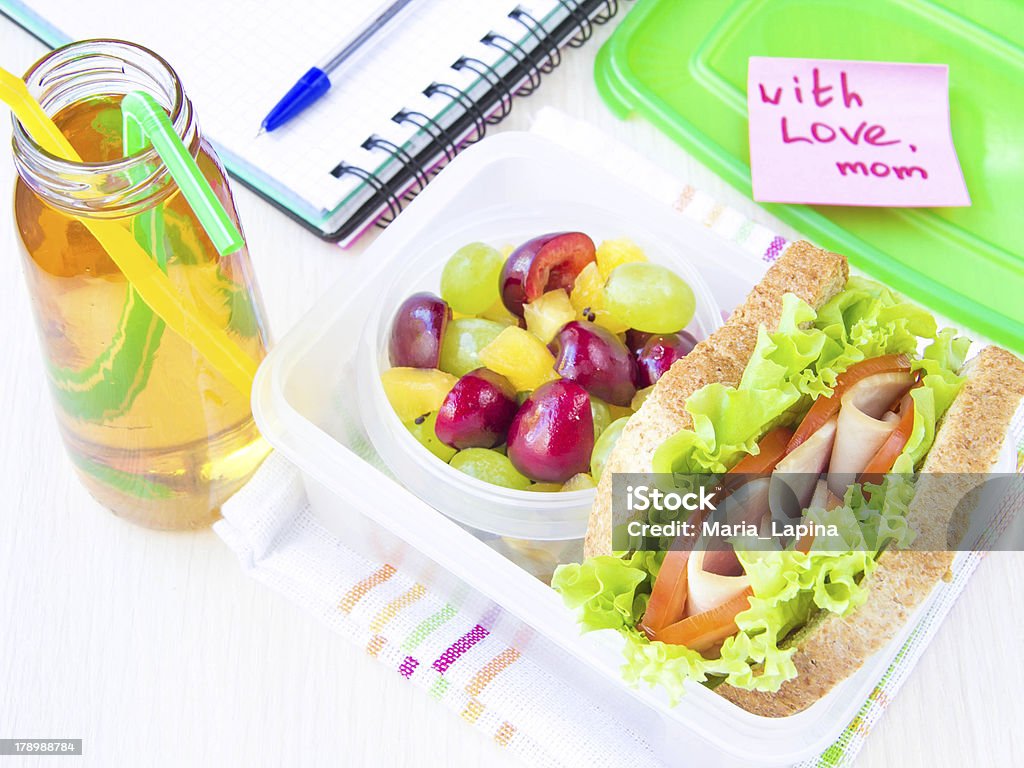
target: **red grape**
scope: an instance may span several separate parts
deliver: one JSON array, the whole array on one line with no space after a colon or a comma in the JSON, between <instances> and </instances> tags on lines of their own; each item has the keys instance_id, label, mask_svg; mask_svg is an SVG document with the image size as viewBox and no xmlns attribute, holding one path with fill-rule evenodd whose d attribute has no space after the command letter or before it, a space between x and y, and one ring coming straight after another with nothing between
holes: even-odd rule
<instances>
[{"instance_id":1,"label":"red grape","mask_svg":"<svg viewBox=\"0 0 1024 768\"><path fill-rule=\"evenodd\" d=\"M594 443L594 431L589 395L579 384L565 380L556 380L539 386L527 399L513 420L508 433L508 457L518 471L537 482L563 483L578 473L587 472Z\"/></svg>"},{"instance_id":2,"label":"red grape","mask_svg":"<svg viewBox=\"0 0 1024 768\"><path fill-rule=\"evenodd\" d=\"M442 341L448 321L452 318L451 308L442 299L428 292L421 292L408 297L399 307L392 322L389 343L389 357L391 365L395 367L426 368L438 368Z\"/></svg>"},{"instance_id":3,"label":"red grape","mask_svg":"<svg viewBox=\"0 0 1024 768\"><path fill-rule=\"evenodd\" d=\"M637 390L637 365L633 356L617 336L596 324L584 321L573 321L563 326L553 341L557 356L555 371L564 378L576 382L593 395L612 404L623 406L629 405Z\"/></svg>"},{"instance_id":4,"label":"red grape","mask_svg":"<svg viewBox=\"0 0 1024 768\"><path fill-rule=\"evenodd\" d=\"M485 368L479 368L461 377L446 396L437 414L435 433L442 442L454 448L462 449L474 447L491 448L504 442L510 425L518 409L515 390L506 378Z\"/></svg>"},{"instance_id":5,"label":"red grape","mask_svg":"<svg viewBox=\"0 0 1024 768\"><path fill-rule=\"evenodd\" d=\"M628 329L626 333L625 343L627 347L634 355L638 357L647 341L653 334L633 329Z\"/></svg>"},{"instance_id":6,"label":"red grape","mask_svg":"<svg viewBox=\"0 0 1024 768\"><path fill-rule=\"evenodd\" d=\"M694 336L685 330L673 334L651 335L637 355L639 370L638 387L643 388L653 385L668 371L672 364L686 355L693 349L697 342Z\"/></svg>"}]
</instances>

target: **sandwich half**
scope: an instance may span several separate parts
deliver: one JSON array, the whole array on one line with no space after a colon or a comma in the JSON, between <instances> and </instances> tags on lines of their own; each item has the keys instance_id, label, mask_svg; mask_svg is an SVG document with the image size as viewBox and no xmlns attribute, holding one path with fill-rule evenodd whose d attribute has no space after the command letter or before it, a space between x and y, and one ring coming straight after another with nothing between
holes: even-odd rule
<instances>
[{"instance_id":1,"label":"sandwich half","mask_svg":"<svg viewBox=\"0 0 1024 768\"><path fill-rule=\"evenodd\" d=\"M964 365L969 340L937 327L932 315L878 284L849 275L846 258L801 242L791 245L723 326L671 367L625 427L600 479L586 537L584 563L560 567L552 582L588 629L615 628L627 637L625 674L630 681L664 686L676 697L687 680L703 683L751 713L775 717L791 715L813 704L889 641L948 572L954 555L948 532L955 499L970 491L969 483L993 470L1006 444L1010 424L1024 397L1024 362L1005 350L988 346ZM612 476L623 473L725 473L755 466L772 477L785 467L822 476L801 501L805 517L836 522L851 545L848 551L816 549L811 539L768 553L736 551L731 564L712 572L710 551L613 551L613 530L628 523L630 516L612 505ZM900 483L913 472L963 478L958 493Z\"/></svg>"}]
</instances>

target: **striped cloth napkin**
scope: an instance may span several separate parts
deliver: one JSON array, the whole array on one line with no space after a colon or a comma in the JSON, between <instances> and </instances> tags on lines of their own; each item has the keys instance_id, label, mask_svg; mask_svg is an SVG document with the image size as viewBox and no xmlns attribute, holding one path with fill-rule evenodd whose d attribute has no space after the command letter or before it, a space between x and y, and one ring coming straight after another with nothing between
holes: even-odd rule
<instances>
[{"instance_id":1,"label":"striped cloth napkin","mask_svg":"<svg viewBox=\"0 0 1024 768\"><path fill-rule=\"evenodd\" d=\"M248 485L226 504L215 530L251 575L299 604L445 706L526 761L537 766L587 766L619 768L660 765L643 735L630 729L565 676L564 656L549 642L466 586L447 595L427 588L389 563L371 561L343 545L321 525L308 506L299 471L279 455L271 455ZM533 130L574 149L615 170L630 169L631 180L721 236L744 247L767 265L783 252L788 241L693 187L679 183L620 143L551 109L539 114ZM850 764L866 737L915 664L982 557L974 554L962 558L951 582L944 586L853 721L830 748L804 766L844 766ZM1024 418L1018 418L1018 434L1024 433Z\"/></svg>"}]
</instances>

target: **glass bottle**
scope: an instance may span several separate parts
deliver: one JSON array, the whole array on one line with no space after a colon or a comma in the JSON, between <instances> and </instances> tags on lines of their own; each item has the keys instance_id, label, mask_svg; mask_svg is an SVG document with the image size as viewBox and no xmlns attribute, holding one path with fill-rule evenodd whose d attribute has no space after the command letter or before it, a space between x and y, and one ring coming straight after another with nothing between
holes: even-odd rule
<instances>
[{"instance_id":1,"label":"glass bottle","mask_svg":"<svg viewBox=\"0 0 1024 768\"><path fill-rule=\"evenodd\" d=\"M137 45L111 40L88 40L55 50L36 63L25 76L30 91L80 154L82 163L58 159L40 148L15 120L12 143L18 176L14 194L14 216L20 235L25 275L38 326L43 357L64 442L83 483L98 501L126 519L153 528L182 529L206 526L217 517L220 505L249 478L270 450L253 423L249 399L149 309L81 221L90 218L114 219L132 231L188 302L208 321L222 328L255 360L264 357L267 338L264 316L246 248L221 257L153 149L122 158L120 99L132 90L147 90L167 111L175 130L237 226L238 219L222 165L199 129L192 106L174 70L156 54Z\"/></svg>"}]
</instances>

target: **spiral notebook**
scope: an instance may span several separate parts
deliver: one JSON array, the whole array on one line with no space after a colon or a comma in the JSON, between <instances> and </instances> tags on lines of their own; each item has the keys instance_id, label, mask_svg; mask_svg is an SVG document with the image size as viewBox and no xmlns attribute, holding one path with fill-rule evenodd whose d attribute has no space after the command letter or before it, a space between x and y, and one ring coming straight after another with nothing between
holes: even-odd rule
<instances>
[{"instance_id":1,"label":"spiral notebook","mask_svg":"<svg viewBox=\"0 0 1024 768\"><path fill-rule=\"evenodd\" d=\"M114 37L137 42L158 52L177 70L197 110L201 127L233 175L324 238L347 244L374 222L387 223L460 148L482 137L488 125L498 122L510 111L513 95L527 95L559 61L562 46L579 46L618 10L616 0L418 0L363 49L332 81L332 90L317 104L277 132L256 136L263 116L303 72L365 19L376 3L328 0L253 2L246 0L105 0L100 6L80 0L0 0L0 11L54 48L75 39Z\"/></svg>"}]
</instances>

